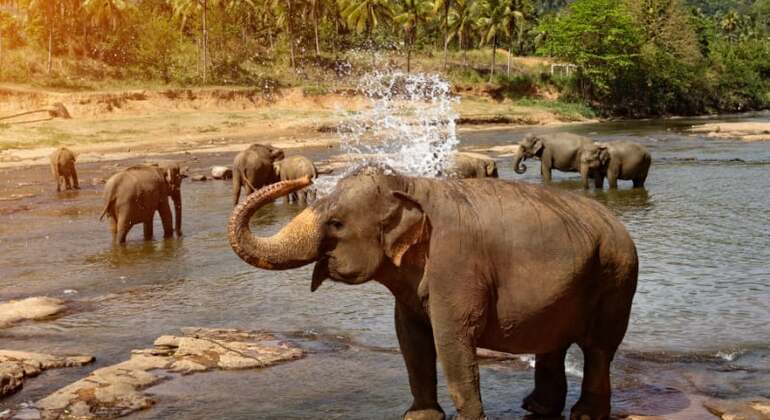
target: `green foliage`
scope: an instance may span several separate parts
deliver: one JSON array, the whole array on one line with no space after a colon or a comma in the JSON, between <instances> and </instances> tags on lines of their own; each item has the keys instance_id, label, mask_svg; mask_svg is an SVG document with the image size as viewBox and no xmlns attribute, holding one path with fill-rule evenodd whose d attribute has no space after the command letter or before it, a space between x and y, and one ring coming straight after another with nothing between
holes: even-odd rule
<instances>
[{"instance_id":1,"label":"green foliage","mask_svg":"<svg viewBox=\"0 0 770 420\"><path fill-rule=\"evenodd\" d=\"M520 106L529 107L536 107L549 110L559 115L566 120L575 121L579 121L585 119L597 118L597 112L591 107L583 103L575 102L567 102L560 100L545 100L539 99L525 98L517 101L513 104Z\"/></svg>"}]
</instances>

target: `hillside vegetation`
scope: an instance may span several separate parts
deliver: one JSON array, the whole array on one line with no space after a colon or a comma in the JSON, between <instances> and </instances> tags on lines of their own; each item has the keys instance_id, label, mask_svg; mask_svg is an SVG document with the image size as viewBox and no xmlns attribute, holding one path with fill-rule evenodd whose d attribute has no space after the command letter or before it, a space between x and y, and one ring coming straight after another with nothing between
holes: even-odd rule
<instances>
[{"instance_id":1,"label":"hillside vegetation","mask_svg":"<svg viewBox=\"0 0 770 420\"><path fill-rule=\"evenodd\" d=\"M206 86L241 86L269 93L275 89L298 88L312 96L353 88L358 74L395 67L404 71L441 72L461 93L592 114L595 110L606 115L637 116L743 111L770 107L770 0L692 0L688 3L681 0L281 0L0 0L0 82L57 90L112 90ZM551 70L552 63L573 65Z\"/></svg>"}]
</instances>

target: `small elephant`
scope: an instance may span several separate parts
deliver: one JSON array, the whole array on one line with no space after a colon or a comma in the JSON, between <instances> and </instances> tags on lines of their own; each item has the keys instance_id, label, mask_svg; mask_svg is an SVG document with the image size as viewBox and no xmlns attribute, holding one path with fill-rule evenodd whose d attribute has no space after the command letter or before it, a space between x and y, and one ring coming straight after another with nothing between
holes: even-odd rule
<instances>
[{"instance_id":1,"label":"small elephant","mask_svg":"<svg viewBox=\"0 0 770 420\"><path fill-rule=\"evenodd\" d=\"M286 194L309 186L310 179L284 181L262 188L239 205L230 216L227 235L234 252L247 263L266 270L285 270L315 263L310 282L311 292L319 288L326 279L353 285L377 280L394 294L396 334L408 374L413 400L405 419L445 419L437 397L437 362L441 365L459 419L484 419L476 348L512 353L535 353L534 391L524 399L523 408L542 417L561 417L567 394L565 356L572 343L580 346L584 359L581 396L570 412L573 419L607 419L611 412L610 364L626 332L638 278L638 259L634 242L616 215L595 200L573 193L531 184L488 179L451 180L402 176L387 168L362 168L339 181L334 191L313 203L274 235L266 238L250 232L250 219L261 207Z\"/></svg>"},{"instance_id":2,"label":"small elephant","mask_svg":"<svg viewBox=\"0 0 770 420\"><path fill-rule=\"evenodd\" d=\"M65 147L62 147L53 152L50 158L52 173L56 182L56 191L60 192L63 183L67 190L73 189L80 189L75 165L76 157L72 151Z\"/></svg>"},{"instance_id":3,"label":"small elephant","mask_svg":"<svg viewBox=\"0 0 770 420\"><path fill-rule=\"evenodd\" d=\"M274 162L282 160L284 156L283 150L279 148L275 148L270 145L256 144L252 144L245 150L236 155L233 165L233 206L237 205L240 197L241 188L245 188L247 195L260 188L278 181L273 164Z\"/></svg>"},{"instance_id":4,"label":"small elephant","mask_svg":"<svg viewBox=\"0 0 770 420\"><path fill-rule=\"evenodd\" d=\"M133 225L143 223L145 240L151 240L153 236L153 219L156 212L160 214L164 232L164 238L171 238L175 230L178 238L182 236L181 226L182 214L181 185L182 175L178 164L174 162L165 162L155 165L139 165L130 167L115 174L106 183L104 193L104 209L100 217L100 221L107 215L111 220L111 229L114 242L122 244L126 243L126 236ZM170 196L174 204L175 213L172 227L172 216L168 200Z\"/></svg>"},{"instance_id":5,"label":"small elephant","mask_svg":"<svg viewBox=\"0 0 770 420\"><path fill-rule=\"evenodd\" d=\"M582 147L580 154L580 172L583 179L584 187L588 188L588 177L594 178L595 188L602 188L605 175L608 180L610 189L617 189L617 180L632 180L634 188L643 188L646 180L651 163L651 155L645 147L635 143L626 141L619 141L606 143L593 143Z\"/></svg>"},{"instance_id":6,"label":"small elephant","mask_svg":"<svg viewBox=\"0 0 770 420\"><path fill-rule=\"evenodd\" d=\"M582 146L592 144L593 140L589 138L569 133L549 135L529 135L519 142L519 149L514 153L513 160L514 171L519 174L526 173L527 167L521 161L531 158L539 158L541 162L541 174L545 182L550 182L552 178L552 169L557 169L564 172L579 172L579 151Z\"/></svg>"},{"instance_id":7,"label":"small elephant","mask_svg":"<svg viewBox=\"0 0 770 420\"><path fill-rule=\"evenodd\" d=\"M274 167L277 177L282 181L298 179L308 176L311 180L318 176L318 172L312 160L304 156L298 155L287 157L281 160L274 162ZM287 195L285 200L288 202L309 203L308 198L311 201L315 199L315 195L312 189L306 188Z\"/></svg>"},{"instance_id":8,"label":"small elephant","mask_svg":"<svg viewBox=\"0 0 770 420\"><path fill-rule=\"evenodd\" d=\"M457 152L454 157L454 161L449 173L449 178L458 178L462 179L469 178L485 178L487 177L498 178L498 172L496 162L490 157L484 154L463 152Z\"/></svg>"}]
</instances>

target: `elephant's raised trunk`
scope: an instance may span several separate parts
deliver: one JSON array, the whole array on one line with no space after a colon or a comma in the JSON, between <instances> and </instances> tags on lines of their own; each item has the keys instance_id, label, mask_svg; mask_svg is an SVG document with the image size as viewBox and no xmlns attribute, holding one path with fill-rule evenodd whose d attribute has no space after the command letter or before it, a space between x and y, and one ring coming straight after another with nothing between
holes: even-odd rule
<instances>
[{"instance_id":1,"label":"elephant's raised trunk","mask_svg":"<svg viewBox=\"0 0 770 420\"><path fill-rule=\"evenodd\" d=\"M275 235L265 238L253 235L249 227L249 221L257 210L275 199L303 188L311 184L309 176L301 179L280 182L266 186L251 195L233 210L229 221L228 230L229 241L234 252L247 263L260 268L272 270L281 270L300 267L316 260L321 238L320 224L314 211L308 207Z\"/></svg>"},{"instance_id":2,"label":"elephant's raised trunk","mask_svg":"<svg viewBox=\"0 0 770 420\"><path fill-rule=\"evenodd\" d=\"M514 155L513 160L513 165L514 171L518 174L523 174L527 171L527 166L521 162L525 156L521 150L518 150ZM520 148L521 149L521 145Z\"/></svg>"}]
</instances>

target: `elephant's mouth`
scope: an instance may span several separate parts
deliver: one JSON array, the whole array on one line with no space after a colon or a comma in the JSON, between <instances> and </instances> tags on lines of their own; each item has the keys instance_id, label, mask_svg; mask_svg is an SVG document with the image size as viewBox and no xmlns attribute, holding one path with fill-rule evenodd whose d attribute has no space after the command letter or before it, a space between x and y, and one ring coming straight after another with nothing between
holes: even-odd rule
<instances>
[{"instance_id":1,"label":"elephant's mouth","mask_svg":"<svg viewBox=\"0 0 770 420\"><path fill-rule=\"evenodd\" d=\"M311 283L311 291L317 290L323 282L328 279L338 282L354 285L367 282L370 278L360 273L345 271L333 256L327 255L317 261L313 271Z\"/></svg>"}]
</instances>

